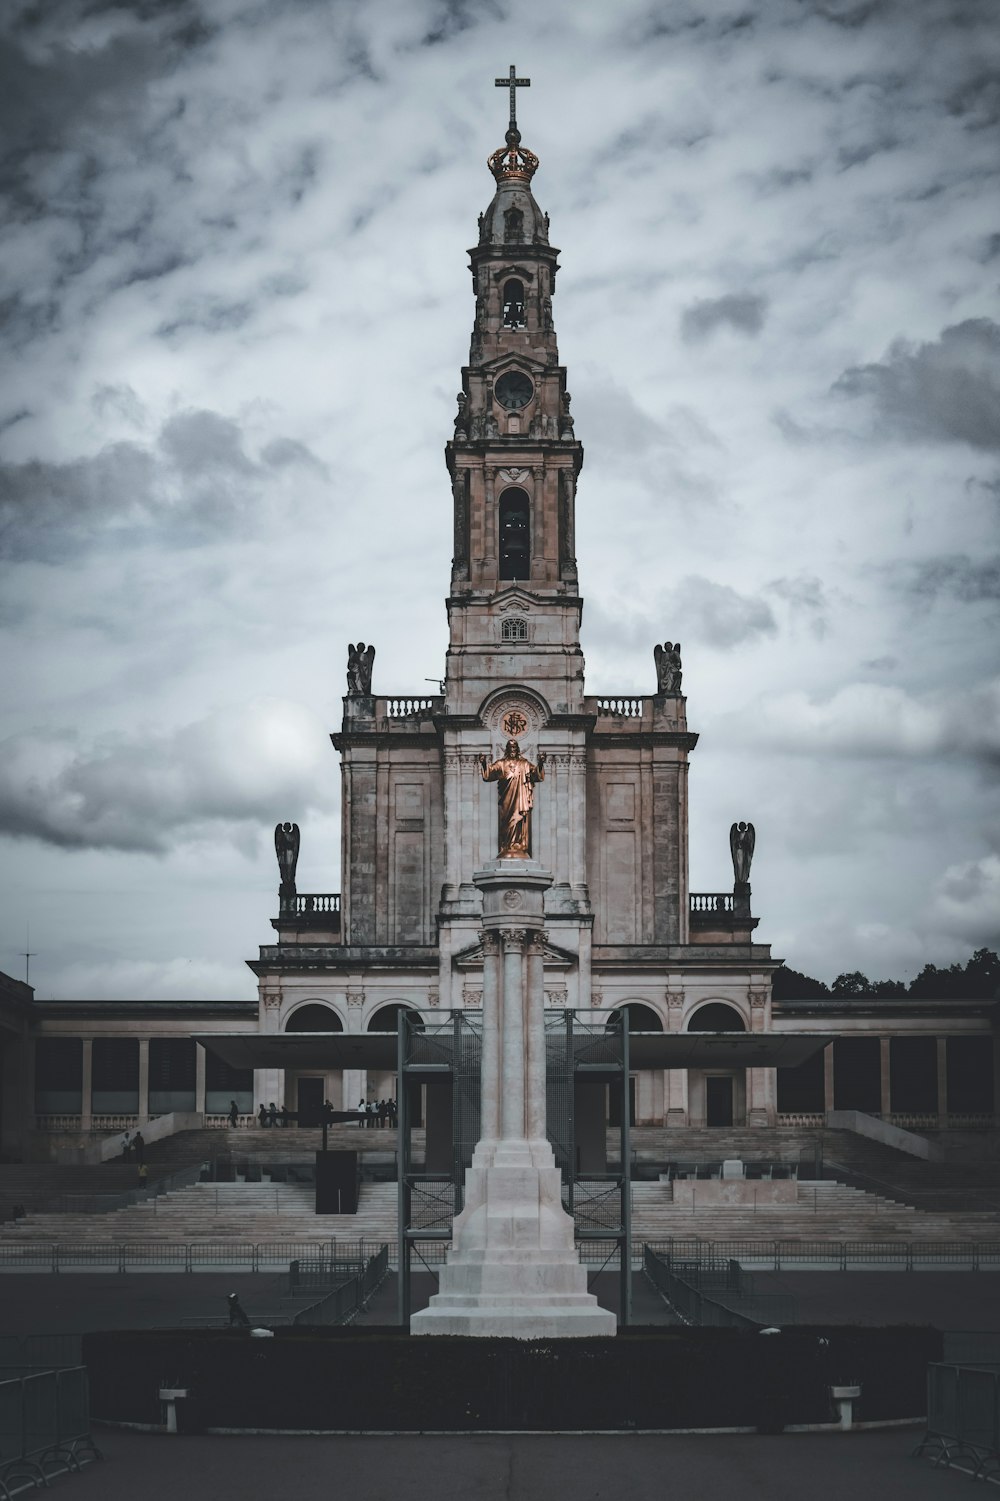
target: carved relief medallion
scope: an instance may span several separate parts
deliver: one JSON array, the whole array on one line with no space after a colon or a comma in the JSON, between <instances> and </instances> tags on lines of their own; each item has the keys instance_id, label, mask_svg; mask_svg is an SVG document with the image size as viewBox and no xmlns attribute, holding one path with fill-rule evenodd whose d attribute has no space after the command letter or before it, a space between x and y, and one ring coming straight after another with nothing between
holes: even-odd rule
<instances>
[{"instance_id":1,"label":"carved relief medallion","mask_svg":"<svg viewBox=\"0 0 1000 1501\"><path fill-rule=\"evenodd\" d=\"M514 710L505 714L502 720L502 727L504 734L510 737L517 738L524 734L528 727L528 721L520 711ZM508 893L507 895L513 895L516 893Z\"/></svg>"},{"instance_id":2,"label":"carved relief medallion","mask_svg":"<svg viewBox=\"0 0 1000 1501\"><path fill-rule=\"evenodd\" d=\"M502 898L502 903L505 909L509 911L514 911L522 909L524 900L523 895L518 889L504 891Z\"/></svg>"}]
</instances>

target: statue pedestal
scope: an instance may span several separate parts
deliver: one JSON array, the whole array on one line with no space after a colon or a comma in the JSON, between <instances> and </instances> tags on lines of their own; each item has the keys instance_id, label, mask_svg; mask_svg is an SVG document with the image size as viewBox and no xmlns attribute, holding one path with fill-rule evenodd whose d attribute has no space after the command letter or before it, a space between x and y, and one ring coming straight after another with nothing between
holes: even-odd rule
<instances>
[{"instance_id":1,"label":"statue pedestal","mask_svg":"<svg viewBox=\"0 0 1000 1501\"><path fill-rule=\"evenodd\" d=\"M614 1335L617 1320L586 1291L587 1274L576 1253L573 1222L561 1205L561 1177L545 1132L544 967L543 897L553 878L534 861L504 858L475 873L473 880L483 893L483 1038L481 1084L481 1136L465 1179L465 1206L454 1222L453 1244L440 1277L440 1290L411 1321L411 1333L532 1338Z\"/></svg>"}]
</instances>

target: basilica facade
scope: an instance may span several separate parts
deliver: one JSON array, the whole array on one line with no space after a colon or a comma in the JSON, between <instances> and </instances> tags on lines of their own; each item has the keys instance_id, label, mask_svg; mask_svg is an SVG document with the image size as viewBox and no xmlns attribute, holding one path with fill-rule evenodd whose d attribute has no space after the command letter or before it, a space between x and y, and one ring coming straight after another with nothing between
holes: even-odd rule
<instances>
[{"instance_id":1,"label":"basilica facade","mask_svg":"<svg viewBox=\"0 0 1000 1501\"><path fill-rule=\"evenodd\" d=\"M659 1066L645 1066L630 1081L635 1123L667 1126L822 1125L832 1110L854 1110L915 1129L993 1126L1000 1068L997 1002L896 998L773 999L772 976L780 963L756 937L750 886L754 826L742 821L729 830L733 882L717 892L692 893L688 876L688 762L699 738L688 726L680 647L672 641L651 644L649 694L588 694L580 635L583 601L576 557L576 504L584 456L559 355L555 315L558 253L531 187L538 159L523 146L512 117L505 144L488 159L496 187L470 251L473 329L442 480L442 502L453 509L453 545L446 605L450 636L439 694L380 691L373 647L351 644L341 726L332 736L342 777L341 890L300 892L295 881L300 831L289 821L275 830L280 886L274 938L249 963L258 980L257 999L222 1001L39 1001L27 986L0 975L0 1158L45 1157L102 1133L172 1115L171 1129L224 1122L233 1102L246 1121L261 1104L282 1104L304 1118L328 1100L338 1110L395 1093L394 1074L350 1067L350 1039L394 1030L401 1008L428 1024L445 1013L482 1011L484 962L481 895L472 877L499 853L498 789L483 773L513 741L534 771L528 855L553 877L545 896L543 956L545 1004L602 1025L626 1009L631 1031L660 1034ZM344 1034L336 1068L306 1034ZM221 1034L246 1043L242 1055L211 1045ZM392 1052L356 1046L359 1061Z\"/></svg>"},{"instance_id":2,"label":"basilica facade","mask_svg":"<svg viewBox=\"0 0 1000 1501\"><path fill-rule=\"evenodd\" d=\"M342 760L342 881L340 894L301 894L285 881L275 942L256 959L263 1026L282 1031L304 1007L325 1006L344 1030L364 1030L390 1006L421 1012L482 1006L481 898L471 876L497 853L497 790L482 780L481 757L494 761L511 738L545 776L534 797L531 856L555 877L546 899L545 990L550 1007L579 1009L602 1019L625 1005L639 1029L769 1030L772 960L768 946L754 942L746 845L735 853L733 889L692 894L688 878L688 759L698 740L688 726L679 647L650 643L650 693L598 697L588 693L580 637L583 603L575 547L577 495L584 455L560 358L554 313L559 255L531 186L537 161L514 128L488 162L496 186L469 254L474 298L472 336L446 460L454 539L447 599L449 642L439 695L379 692L372 648L352 645L342 724L332 738ZM706 1079L685 1069L642 1076L635 1105L640 1120L706 1118ZM763 1124L774 1119L773 1069L733 1076L721 1113ZM362 1086L347 1080L339 1091L345 1105Z\"/></svg>"}]
</instances>

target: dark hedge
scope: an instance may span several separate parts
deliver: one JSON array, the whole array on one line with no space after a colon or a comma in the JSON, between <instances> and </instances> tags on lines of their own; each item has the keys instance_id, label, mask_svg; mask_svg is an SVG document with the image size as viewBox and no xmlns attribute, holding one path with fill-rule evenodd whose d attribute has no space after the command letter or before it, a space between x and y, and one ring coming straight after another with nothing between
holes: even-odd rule
<instances>
[{"instance_id":1,"label":"dark hedge","mask_svg":"<svg viewBox=\"0 0 1000 1501\"><path fill-rule=\"evenodd\" d=\"M99 1420L157 1424L163 1421L157 1393L161 1386L189 1388L193 1397L181 1419L187 1427L385 1431L459 1430L576 1431L754 1426L772 1432L786 1425L832 1421L827 1385L857 1380L863 1385L862 1420L917 1417L925 1411L926 1365L941 1358L941 1334L930 1327L790 1327L775 1335L721 1328L631 1329L613 1339L523 1340L410 1337L394 1329L278 1328L273 1339L258 1340L239 1330L116 1331L85 1335L83 1357L90 1373L92 1415Z\"/></svg>"}]
</instances>

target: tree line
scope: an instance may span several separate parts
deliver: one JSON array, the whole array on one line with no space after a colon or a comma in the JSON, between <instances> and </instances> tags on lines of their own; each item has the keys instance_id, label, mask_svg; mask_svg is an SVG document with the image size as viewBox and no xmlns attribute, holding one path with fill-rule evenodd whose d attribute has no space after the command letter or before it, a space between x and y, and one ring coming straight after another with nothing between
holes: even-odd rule
<instances>
[{"instance_id":1,"label":"tree line","mask_svg":"<svg viewBox=\"0 0 1000 1501\"><path fill-rule=\"evenodd\" d=\"M831 985L783 965L773 975L773 994L775 999L806 999L826 997L888 997L990 999L1000 993L1000 959L996 952L984 948L976 951L964 966L956 964L943 968L928 963L910 983L890 979L872 980L860 971L845 972L838 975Z\"/></svg>"}]
</instances>

